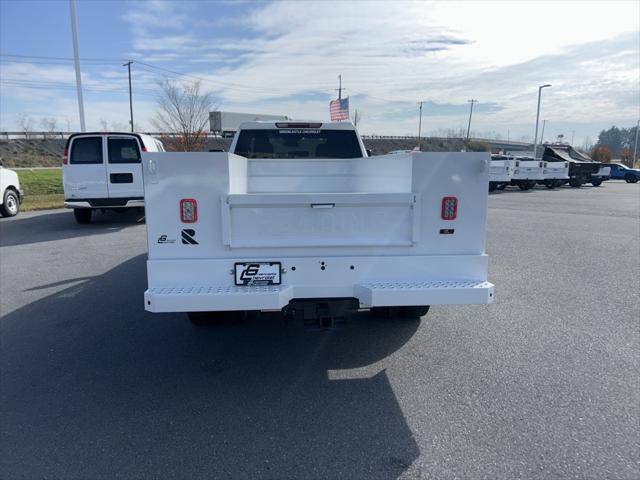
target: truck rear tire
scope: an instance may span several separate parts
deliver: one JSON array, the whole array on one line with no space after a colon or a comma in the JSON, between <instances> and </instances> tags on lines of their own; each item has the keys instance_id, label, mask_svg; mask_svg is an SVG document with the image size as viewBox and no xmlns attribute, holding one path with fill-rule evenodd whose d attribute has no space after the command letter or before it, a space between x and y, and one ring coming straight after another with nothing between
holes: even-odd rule
<instances>
[{"instance_id":1,"label":"truck rear tire","mask_svg":"<svg viewBox=\"0 0 640 480\"><path fill-rule=\"evenodd\" d=\"M385 318L420 318L428 313L430 306L403 306L401 307L374 307L370 310L374 316Z\"/></svg>"},{"instance_id":2,"label":"truck rear tire","mask_svg":"<svg viewBox=\"0 0 640 480\"><path fill-rule=\"evenodd\" d=\"M74 212L74 217L78 224L87 224L91 223L92 209L88 208L75 208L73 212Z\"/></svg>"},{"instance_id":3,"label":"truck rear tire","mask_svg":"<svg viewBox=\"0 0 640 480\"><path fill-rule=\"evenodd\" d=\"M205 311L203 312L187 312L188 319L193 325L198 326L230 324L236 323L242 320L246 317L246 311L217 311L213 312Z\"/></svg>"},{"instance_id":4,"label":"truck rear tire","mask_svg":"<svg viewBox=\"0 0 640 480\"><path fill-rule=\"evenodd\" d=\"M582 182L577 178L574 178L570 179L569 183L572 188L579 188L582 186Z\"/></svg>"}]
</instances>

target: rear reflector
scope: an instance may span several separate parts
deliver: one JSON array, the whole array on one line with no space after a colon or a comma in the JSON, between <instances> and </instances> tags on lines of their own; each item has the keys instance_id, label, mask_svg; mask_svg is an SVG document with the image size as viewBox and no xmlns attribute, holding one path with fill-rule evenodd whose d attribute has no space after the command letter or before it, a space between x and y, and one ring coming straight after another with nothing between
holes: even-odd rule
<instances>
[{"instance_id":1,"label":"rear reflector","mask_svg":"<svg viewBox=\"0 0 640 480\"><path fill-rule=\"evenodd\" d=\"M180 209L181 221L184 223L195 223L197 220L197 203L195 199L180 199Z\"/></svg>"},{"instance_id":2,"label":"rear reflector","mask_svg":"<svg viewBox=\"0 0 640 480\"><path fill-rule=\"evenodd\" d=\"M65 147L63 155L63 164L66 165L68 164L68 149Z\"/></svg>"},{"instance_id":3,"label":"rear reflector","mask_svg":"<svg viewBox=\"0 0 640 480\"><path fill-rule=\"evenodd\" d=\"M276 128L287 128L298 129L311 128L316 129L321 127L323 123L310 123L304 122L306 123L296 122L295 123L289 122L276 122Z\"/></svg>"},{"instance_id":4,"label":"rear reflector","mask_svg":"<svg viewBox=\"0 0 640 480\"><path fill-rule=\"evenodd\" d=\"M456 219L457 215L458 203L457 197L445 197L442 199L441 216L442 220L452 220Z\"/></svg>"}]
</instances>

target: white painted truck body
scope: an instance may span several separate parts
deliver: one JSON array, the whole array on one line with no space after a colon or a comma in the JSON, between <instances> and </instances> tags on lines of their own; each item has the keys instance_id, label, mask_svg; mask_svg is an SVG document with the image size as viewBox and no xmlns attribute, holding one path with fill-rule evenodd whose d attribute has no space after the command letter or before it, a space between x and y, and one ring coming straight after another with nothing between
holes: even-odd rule
<instances>
[{"instance_id":1,"label":"white painted truck body","mask_svg":"<svg viewBox=\"0 0 640 480\"><path fill-rule=\"evenodd\" d=\"M148 242L148 288L144 296L146 309L152 312L179 312L265 310L282 309L295 299L356 298L362 307L450 304L487 304L493 300L494 286L487 281L488 260L485 249L489 153L413 153L366 157L363 145L358 158L248 158L229 153L142 153ZM242 279L251 264L264 266L265 283ZM443 198L457 197L455 219L443 220ZM185 201L196 205L195 222L184 223L180 204ZM350 123L323 124L320 129L355 129ZM254 124L240 128L277 128ZM237 151L238 133L230 150Z\"/></svg>"},{"instance_id":2,"label":"white painted truck body","mask_svg":"<svg viewBox=\"0 0 640 480\"><path fill-rule=\"evenodd\" d=\"M544 180L569 180L569 162L551 162L543 161L543 172Z\"/></svg>"},{"instance_id":3,"label":"white painted truck body","mask_svg":"<svg viewBox=\"0 0 640 480\"><path fill-rule=\"evenodd\" d=\"M515 157L515 161L514 170L512 175L512 179L517 181L522 180L544 180L544 162L539 160L530 159L527 157Z\"/></svg>"},{"instance_id":4,"label":"white painted truck body","mask_svg":"<svg viewBox=\"0 0 640 480\"><path fill-rule=\"evenodd\" d=\"M489 181L493 183L509 183L511 179L513 173L515 162L514 160L508 159L491 159L490 166L489 177Z\"/></svg>"}]
</instances>

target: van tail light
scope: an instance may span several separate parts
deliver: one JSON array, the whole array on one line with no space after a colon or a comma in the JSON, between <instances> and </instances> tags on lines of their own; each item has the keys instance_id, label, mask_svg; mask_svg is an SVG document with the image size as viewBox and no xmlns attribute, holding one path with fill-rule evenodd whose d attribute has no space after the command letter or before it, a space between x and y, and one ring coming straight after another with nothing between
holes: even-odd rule
<instances>
[{"instance_id":1,"label":"van tail light","mask_svg":"<svg viewBox=\"0 0 640 480\"><path fill-rule=\"evenodd\" d=\"M444 220L453 220L457 218L458 202L457 197L445 197L442 199L441 214L441 218Z\"/></svg>"},{"instance_id":2,"label":"van tail light","mask_svg":"<svg viewBox=\"0 0 640 480\"><path fill-rule=\"evenodd\" d=\"M195 223L197 220L197 203L195 199L180 199L180 209L181 221L184 223Z\"/></svg>"},{"instance_id":3,"label":"van tail light","mask_svg":"<svg viewBox=\"0 0 640 480\"><path fill-rule=\"evenodd\" d=\"M67 165L68 163L68 149L65 147L63 155L63 165Z\"/></svg>"}]
</instances>

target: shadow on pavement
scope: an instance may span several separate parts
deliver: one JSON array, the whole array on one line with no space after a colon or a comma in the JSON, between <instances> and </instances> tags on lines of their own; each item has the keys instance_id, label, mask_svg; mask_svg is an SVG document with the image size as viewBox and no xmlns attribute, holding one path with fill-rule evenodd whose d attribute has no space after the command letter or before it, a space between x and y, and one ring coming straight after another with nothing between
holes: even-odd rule
<instances>
[{"instance_id":1,"label":"shadow on pavement","mask_svg":"<svg viewBox=\"0 0 640 480\"><path fill-rule=\"evenodd\" d=\"M22 245L108 233L121 230L144 222L144 212L134 209L120 213L112 211L100 212L94 212L92 223L87 225L81 225L75 222L72 210L58 210L47 213L22 213L15 217L3 218L0 222L0 246L7 246Z\"/></svg>"},{"instance_id":2,"label":"shadow on pavement","mask_svg":"<svg viewBox=\"0 0 640 480\"><path fill-rule=\"evenodd\" d=\"M382 320L362 313L341 329L310 332L297 323L286 323L280 315L267 315L230 326L193 328L182 314L150 314L143 311L142 294L146 284L144 258L142 254L105 273L11 312L2 319L1 450L0 470L3 478L336 478L394 478L402 474L420 454L384 370L364 369L355 374L339 371L368 366L394 353L409 341L419 326L420 320Z\"/></svg>"}]
</instances>

